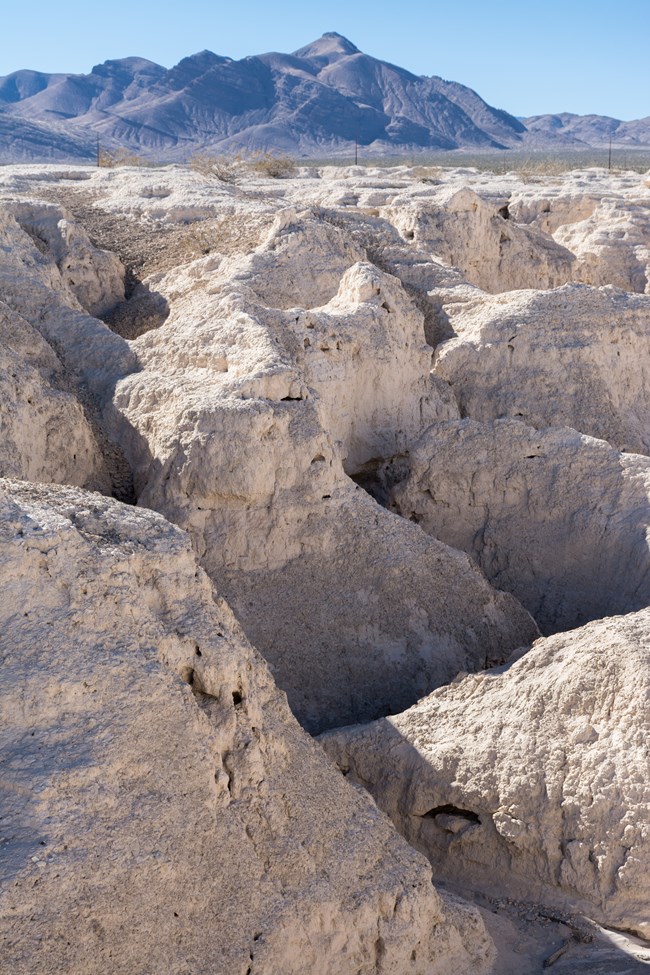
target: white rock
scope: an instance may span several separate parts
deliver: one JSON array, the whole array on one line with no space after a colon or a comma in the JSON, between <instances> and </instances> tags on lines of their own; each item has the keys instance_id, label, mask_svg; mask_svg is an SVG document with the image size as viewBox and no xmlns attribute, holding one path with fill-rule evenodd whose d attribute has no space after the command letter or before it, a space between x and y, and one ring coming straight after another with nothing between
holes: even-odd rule
<instances>
[{"instance_id":1,"label":"white rock","mask_svg":"<svg viewBox=\"0 0 650 975\"><path fill-rule=\"evenodd\" d=\"M393 489L396 510L445 543L469 553L494 585L514 594L531 613L544 633L573 628L591 619L639 609L650 604L650 460L643 456L619 453L607 443L565 429L536 430L512 419L483 424L467 419L430 427L411 450L409 476Z\"/></svg>"},{"instance_id":2,"label":"white rock","mask_svg":"<svg viewBox=\"0 0 650 975\"><path fill-rule=\"evenodd\" d=\"M415 240L418 245L429 250L434 257L460 270L469 282L485 291L496 293L524 288L554 288L572 279L572 269L575 259L571 252L536 227L516 224L510 217L507 199L495 203L484 199L471 189L464 188L455 192L441 205L434 205L424 200L407 206L394 204L390 212L392 220L402 233Z\"/></svg>"},{"instance_id":3,"label":"white rock","mask_svg":"<svg viewBox=\"0 0 650 975\"><path fill-rule=\"evenodd\" d=\"M517 602L493 591L469 561L379 508L344 475L370 476L383 459L401 455L426 424L458 415L450 390L429 376L431 350L423 340L423 319L397 280L357 257L343 233L309 214L298 218L290 212L251 258L204 259L157 282L173 309L165 325L133 342L142 367L117 384L114 405L121 419L115 426L133 464L140 503L156 508L189 532L203 565L224 592L251 638L271 664L297 715L313 730L402 708L461 669L476 669L489 657L531 641L537 631ZM309 270L325 266L326 254L335 271L311 279ZM298 300L327 303L310 307L290 306Z\"/></svg>"},{"instance_id":4,"label":"white rock","mask_svg":"<svg viewBox=\"0 0 650 975\"><path fill-rule=\"evenodd\" d=\"M605 439L620 450L648 454L650 447L650 297L630 294L611 288L596 289L574 283L546 293L528 291L480 299L467 304L452 304L448 309L452 326L459 335L438 347L434 372L450 383L458 399L462 415L484 421L506 417L517 418L537 428L569 426L591 436Z\"/></svg>"},{"instance_id":5,"label":"white rock","mask_svg":"<svg viewBox=\"0 0 650 975\"><path fill-rule=\"evenodd\" d=\"M470 975L489 972L494 950L476 911L433 890L428 863L404 843L366 795L345 783L296 723L263 664L195 562L185 536L159 516L73 489L37 487L3 480L0 489L0 544L2 708L2 897L0 909L4 969L23 975L186 971L189 958L197 971L259 971L269 975L323 971L346 975L407 972Z\"/></svg>"},{"instance_id":6,"label":"white rock","mask_svg":"<svg viewBox=\"0 0 650 975\"><path fill-rule=\"evenodd\" d=\"M586 914L612 926L650 936L650 831L645 814L650 798L648 738L650 654L650 609L592 623L578 630L538 641L522 658L500 670L469 676L438 690L404 713L366 726L330 732L321 739L328 753L350 777L363 783L409 841L430 857L436 877L499 897L533 899Z\"/></svg>"},{"instance_id":7,"label":"white rock","mask_svg":"<svg viewBox=\"0 0 650 975\"><path fill-rule=\"evenodd\" d=\"M30 480L74 485L110 492L110 479L93 431L77 398L67 386L65 373L55 353L34 328L0 301L0 475Z\"/></svg>"}]
</instances>

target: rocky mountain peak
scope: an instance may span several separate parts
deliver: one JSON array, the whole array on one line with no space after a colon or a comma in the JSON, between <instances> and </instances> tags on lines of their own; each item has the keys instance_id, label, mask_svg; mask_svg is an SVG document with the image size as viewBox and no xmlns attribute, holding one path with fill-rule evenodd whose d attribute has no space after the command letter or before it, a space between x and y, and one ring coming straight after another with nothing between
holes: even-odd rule
<instances>
[{"instance_id":1,"label":"rocky mountain peak","mask_svg":"<svg viewBox=\"0 0 650 975\"><path fill-rule=\"evenodd\" d=\"M295 56L306 59L321 59L325 63L330 63L343 57L361 53L355 45L341 34L332 31L324 33L320 38L294 52Z\"/></svg>"}]
</instances>

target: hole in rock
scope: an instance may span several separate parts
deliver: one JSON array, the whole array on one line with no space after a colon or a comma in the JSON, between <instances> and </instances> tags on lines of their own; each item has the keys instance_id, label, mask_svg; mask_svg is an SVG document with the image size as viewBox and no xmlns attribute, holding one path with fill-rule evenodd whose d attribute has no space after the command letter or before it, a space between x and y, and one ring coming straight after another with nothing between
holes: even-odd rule
<instances>
[{"instance_id":1,"label":"hole in rock","mask_svg":"<svg viewBox=\"0 0 650 975\"><path fill-rule=\"evenodd\" d=\"M374 458L368 461L356 470L346 472L353 482L359 486L384 508L389 506L391 492L393 487L407 476L409 472L409 465L405 455L398 455L391 458Z\"/></svg>"},{"instance_id":2,"label":"hole in rock","mask_svg":"<svg viewBox=\"0 0 650 975\"><path fill-rule=\"evenodd\" d=\"M243 697L241 691L237 690L232 692L232 697L234 706L236 707L240 706L243 702Z\"/></svg>"},{"instance_id":3,"label":"hole in rock","mask_svg":"<svg viewBox=\"0 0 650 975\"><path fill-rule=\"evenodd\" d=\"M449 815L463 818L472 823L480 823L480 817L473 811L462 809L451 804L445 804L434 808L423 814L420 818L434 818L439 815Z\"/></svg>"},{"instance_id":4,"label":"hole in rock","mask_svg":"<svg viewBox=\"0 0 650 975\"><path fill-rule=\"evenodd\" d=\"M507 204L498 209L498 215L505 220L509 220L510 218L509 206Z\"/></svg>"},{"instance_id":5,"label":"hole in rock","mask_svg":"<svg viewBox=\"0 0 650 975\"><path fill-rule=\"evenodd\" d=\"M162 326L170 314L169 304L163 295L150 290L148 286L137 280L128 267L125 279L125 300L115 306L103 316L104 323L124 339L133 340L146 333Z\"/></svg>"},{"instance_id":6,"label":"hole in rock","mask_svg":"<svg viewBox=\"0 0 650 975\"><path fill-rule=\"evenodd\" d=\"M281 398L281 402L293 402L302 401L302 396L293 397L291 396L286 396Z\"/></svg>"}]
</instances>

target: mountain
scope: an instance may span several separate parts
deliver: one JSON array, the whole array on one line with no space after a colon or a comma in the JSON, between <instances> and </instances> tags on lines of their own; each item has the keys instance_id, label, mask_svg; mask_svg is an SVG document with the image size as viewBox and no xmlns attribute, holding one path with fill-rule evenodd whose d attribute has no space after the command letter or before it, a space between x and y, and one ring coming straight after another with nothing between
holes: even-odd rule
<instances>
[{"instance_id":1,"label":"mountain","mask_svg":"<svg viewBox=\"0 0 650 975\"><path fill-rule=\"evenodd\" d=\"M601 145L610 122L628 145L650 145L650 120L630 123L566 115L536 117L521 121L502 110L493 108L468 87L437 77L417 76L404 69L366 55L342 35L331 32L290 54L268 53L236 60L205 51L189 56L170 69L138 57L107 61L82 75L21 70L0 79L0 161L36 159L92 159L98 142L107 149L121 148L159 161L184 160L198 150L218 152L272 150L303 156L350 155L356 142L368 154L459 149L493 149Z\"/></svg>"},{"instance_id":2,"label":"mountain","mask_svg":"<svg viewBox=\"0 0 650 975\"><path fill-rule=\"evenodd\" d=\"M525 127L505 112L490 107L470 88L435 77L419 77L401 68L362 53L351 42L337 33L329 33L292 54L270 53L234 60L205 51L191 55L170 70L139 57L108 61L84 75L20 71L0 79L0 118L6 130L14 126L21 135L22 156L27 150L25 123L37 124L40 136L33 141L34 157L44 153L43 132L51 132L50 156L65 151L61 125L67 139L121 146L152 157L182 158L199 149L239 150L276 149L303 155L349 152L354 142L378 152L405 149L502 148L520 143Z\"/></svg>"},{"instance_id":3,"label":"mountain","mask_svg":"<svg viewBox=\"0 0 650 975\"><path fill-rule=\"evenodd\" d=\"M607 147L611 137L612 145L621 148L650 148L650 117L628 122L605 116L591 115L582 116L569 113L539 115L523 119L523 123L528 131L526 142L531 143L539 141L546 145L553 142L559 142L565 146L572 145L577 148L596 147L600 148Z\"/></svg>"}]
</instances>

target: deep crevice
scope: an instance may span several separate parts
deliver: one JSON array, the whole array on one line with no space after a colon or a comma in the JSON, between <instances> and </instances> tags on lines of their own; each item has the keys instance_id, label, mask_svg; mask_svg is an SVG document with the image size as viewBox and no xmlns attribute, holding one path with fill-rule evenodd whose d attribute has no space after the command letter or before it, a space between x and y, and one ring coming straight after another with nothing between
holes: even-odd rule
<instances>
[{"instance_id":1,"label":"deep crevice","mask_svg":"<svg viewBox=\"0 0 650 975\"><path fill-rule=\"evenodd\" d=\"M452 804L443 804L443 805L435 807L420 816L420 818L434 819L439 815L448 815L463 818L472 823L480 823L480 818L478 814L470 810L466 810L455 806Z\"/></svg>"},{"instance_id":2,"label":"deep crevice","mask_svg":"<svg viewBox=\"0 0 650 975\"><path fill-rule=\"evenodd\" d=\"M389 508L392 489L409 475L410 467L407 455L401 454L390 458L373 458L348 475L352 481L365 491L382 507Z\"/></svg>"}]
</instances>

